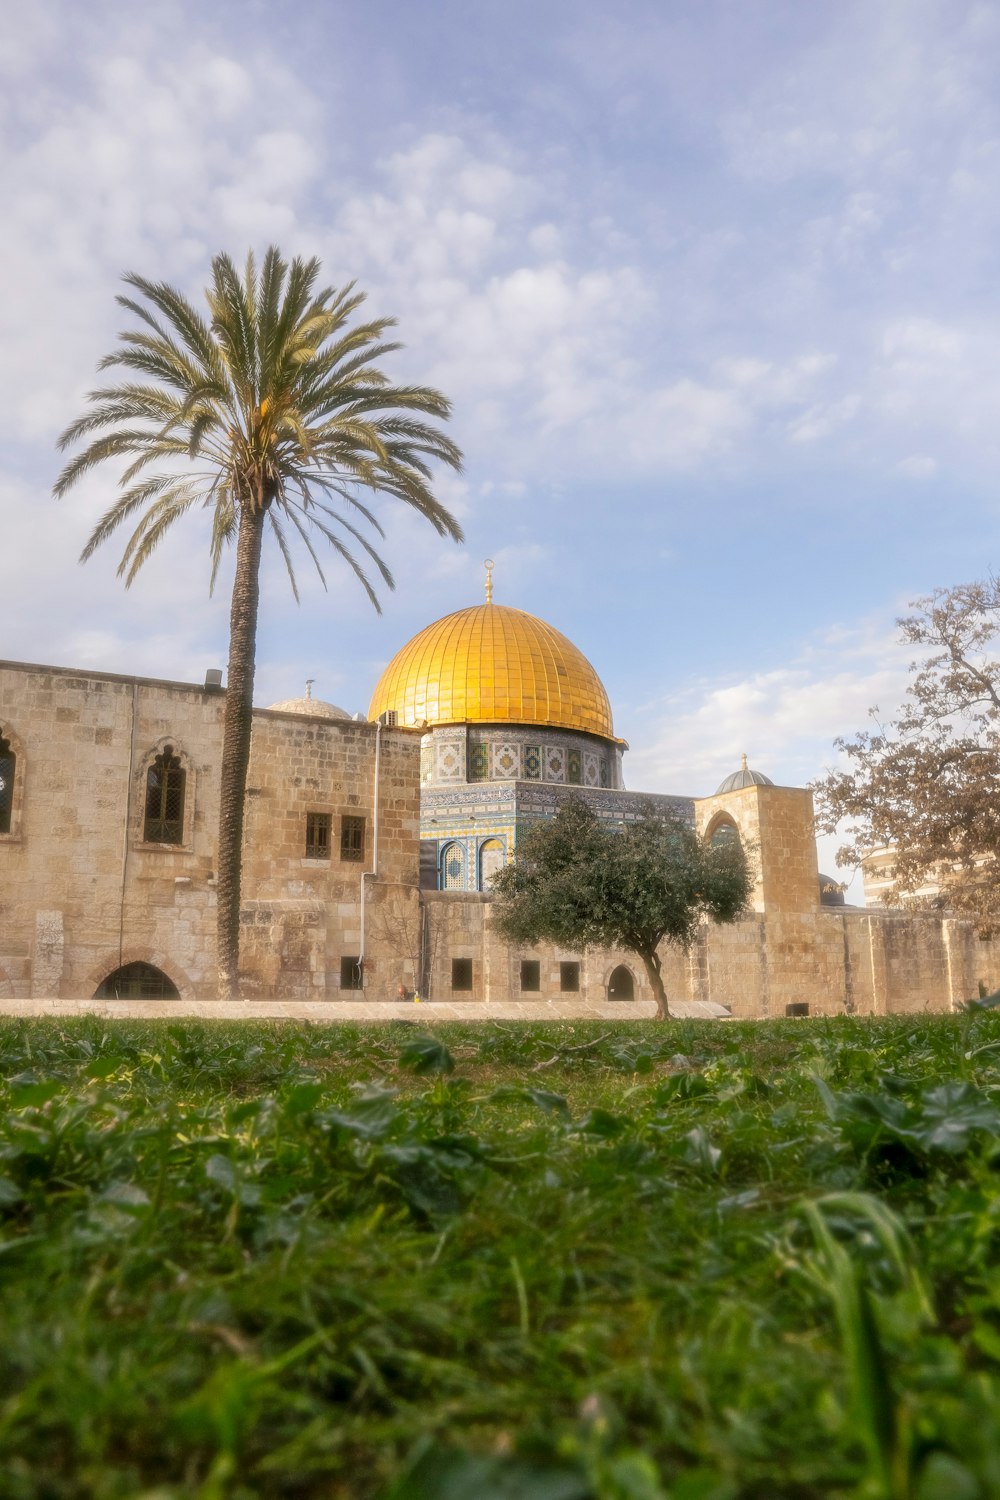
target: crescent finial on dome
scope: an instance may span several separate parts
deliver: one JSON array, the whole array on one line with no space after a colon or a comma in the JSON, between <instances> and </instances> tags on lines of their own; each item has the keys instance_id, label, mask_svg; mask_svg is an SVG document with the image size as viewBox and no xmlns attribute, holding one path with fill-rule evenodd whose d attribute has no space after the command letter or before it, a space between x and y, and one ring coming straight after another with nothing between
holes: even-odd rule
<instances>
[{"instance_id":1,"label":"crescent finial on dome","mask_svg":"<svg viewBox=\"0 0 1000 1500\"><path fill-rule=\"evenodd\" d=\"M493 570L495 565L492 558L486 558L483 565L486 571L485 601L488 605L492 603L493 584L492 579Z\"/></svg>"}]
</instances>

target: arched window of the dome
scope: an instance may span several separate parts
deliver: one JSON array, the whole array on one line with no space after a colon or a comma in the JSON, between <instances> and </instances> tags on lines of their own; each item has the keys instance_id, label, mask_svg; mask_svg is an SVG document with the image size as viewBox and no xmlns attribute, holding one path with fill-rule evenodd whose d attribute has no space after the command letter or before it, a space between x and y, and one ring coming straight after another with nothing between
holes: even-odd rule
<instances>
[{"instance_id":1,"label":"arched window of the dome","mask_svg":"<svg viewBox=\"0 0 1000 1500\"><path fill-rule=\"evenodd\" d=\"M479 850L479 890L489 892L492 878L497 873L505 866L505 850L503 841L498 838L489 838L482 843Z\"/></svg>"},{"instance_id":2,"label":"arched window of the dome","mask_svg":"<svg viewBox=\"0 0 1000 1500\"><path fill-rule=\"evenodd\" d=\"M466 851L461 843L454 841L445 846L440 855L440 890L463 890L467 888L466 873Z\"/></svg>"}]
</instances>

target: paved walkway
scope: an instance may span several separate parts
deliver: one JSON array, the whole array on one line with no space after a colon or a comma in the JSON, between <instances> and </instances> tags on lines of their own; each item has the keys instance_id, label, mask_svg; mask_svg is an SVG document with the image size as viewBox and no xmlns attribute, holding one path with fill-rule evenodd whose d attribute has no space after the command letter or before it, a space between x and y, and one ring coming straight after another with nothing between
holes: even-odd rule
<instances>
[{"instance_id":1,"label":"paved walkway","mask_svg":"<svg viewBox=\"0 0 1000 1500\"><path fill-rule=\"evenodd\" d=\"M403 1019L427 1025L436 1021L551 1021L584 1020L624 1021L656 1018L653 1001L613 1002L560 1001L446 1002L300 1002L272 1000L224 1001L51 999L0 999L0 1016L57 1017L91 1014L109 1018L162 1019L190 1018L228 1020L240 1019L306 1021L317 1023L358 1022L381 1023ZM672 1013L681 1018L713 1018L713 1007L703 1002L673 1002Z\"/></svg>"}]
</instances>

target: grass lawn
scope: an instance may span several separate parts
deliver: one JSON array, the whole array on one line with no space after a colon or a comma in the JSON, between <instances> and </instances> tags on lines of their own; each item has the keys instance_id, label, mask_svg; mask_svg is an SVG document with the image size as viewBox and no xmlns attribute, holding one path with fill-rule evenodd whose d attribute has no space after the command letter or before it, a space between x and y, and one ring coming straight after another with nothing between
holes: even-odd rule
<instances>
[{"instance_id":1,"label":"grass lawn","mask_svg":"<svg viewBox=\"0 0 1000 1500\"><path fill-rule=\"evenodd\" d=\"M715 1023L524 1024L356 1025L0 1021L0 1494L6 1499L313 1497L348 1500L758 1500L835 1496L919 1500L995 1500L1000 1486L1000 1016L978 1012L961 1018Z\"/></svg>"}]
</instances>

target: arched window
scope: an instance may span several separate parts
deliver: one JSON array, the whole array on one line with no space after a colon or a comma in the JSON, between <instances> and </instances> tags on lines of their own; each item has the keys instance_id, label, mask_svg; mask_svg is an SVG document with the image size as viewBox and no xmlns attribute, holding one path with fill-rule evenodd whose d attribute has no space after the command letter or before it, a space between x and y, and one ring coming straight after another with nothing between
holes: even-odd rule
<instances>
[{"instance_id":1,"label":"arched window","mask_svg":"<svg viewBox=\"0 0 1000 1500\"><path fill-rule=\"evenodd\" d=\"M8 740L0 734L0 834L10 833L11 827L16 766L16 756Z\"/></svg>"},{"instance_id":2,"label":"arched window","mask_svg":"<svg viewBox=\"0 0 1000 1500\"><path fill-rule=\"evenodd\" d=\"M466 864L464 847L459 843L453 842L446 845L441 855L440 868L440 888L444 890L466 890Z\"/></svg>"},{"instance_id":3,"label":"arched window","mask_svg":"<svg viewBox=\"0 0 1000 1500\"><path fill-rule=\"evenodd\" d=\"M740 840L738 829L732 819L726 816L721 816L709 828L709 842L714 849L734 843L739 844Z\"/></svg>"},{"instance_id":4,"label":"arched window","mask_svg":"<svg viewBox=\"0 0 1000 1500\"><path fill-rule=\"evenodd\" d=\"M505 852L503 842L495 837L484 841L480 848L479 855L479 890L484 891L489 891L491 878L504 867L505 859Z\"/></svg>"},{"instance_id":5,"label":"arched window","mask_svg":"<svg viewBox=\"0 0 1000 1500\"><path fill-rule=\"evenodd\" d=\"M148 769L146 781L146 798L143 831L143 842L152 843L182 844L183 838L185 772L171 745L167 745Z\"/></svg>"},{"instance_id":6,"label":"arched window","mask_svg":"<svg viewBox=\"0 0 1000 1500\"><path fill-rule=\"evenodd\" d=\"M179 999L179 992L165 973L152 965L142 962L133 962L118 969L106 977L95 993L94 999Z\"/></svg>"}]
</instances>

